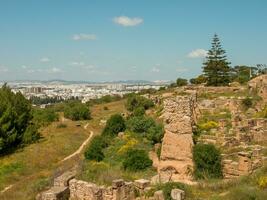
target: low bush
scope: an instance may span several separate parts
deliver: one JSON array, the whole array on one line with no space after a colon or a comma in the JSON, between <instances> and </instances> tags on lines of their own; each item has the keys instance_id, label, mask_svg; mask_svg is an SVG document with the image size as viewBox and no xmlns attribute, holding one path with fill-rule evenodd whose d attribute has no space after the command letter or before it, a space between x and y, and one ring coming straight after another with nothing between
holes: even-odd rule
<instances>
[{"instance_id":1,"label":"low bush","mask_svg":"<svg viewBox=\"0 0 267 200\"><path fill-rule=\"evenodd\" d=\"M246 97L246 98L242 100L242 105L243 105L245 109L247 109L251 107L252 107L253 103L252 99L248 97Z\"/></svg>"},{"instance_id":2,"label":"low bush","mask_svg":"<svg viewBox=\"0 0 267 200\"><path fill-rule=\"evenodd\" d=\"M128 111L132 111L137 108L142 107L146 110L154 106L154 105L153 101L142 96L139 96L135 94L132 94L128 96L126 104L126 107Z\"/></svg>"},{"instance_id":3,"label":"low bush","mask_svg":"<svg viewBox=\"0 0 267 200\"><path fill-rule=\"evenodd\" d=\"M89 108L84 104L83 104L79 101L69 101L65 106L64 111L64 115L65 117L75 121L82 120L87 120L91 118L91 114Z\"/></svg>"},{"instance_id":4,"label":"low bush","mask_svg":"<svg viewBox=\"0 0 267 200\"><path fill-rule=\"evenodd\" d=\"M98 162L103 160L104 158L104 156L103 149L107 147L109 143L108 144L108 139L103 137L104 136L95 136L92 140L89 146L86 150L84 154L86 159L91 160L98 161Z\"/></svg>"},{"instance_id":5,"label":"low bush","mask_svg":"<svg viewBox=\"0 0 267 200\"><path fill-rule=\"evenodd\" d=\"M115 114L111 116L108 120L102 134L104 135L115 136L120 132L123 132L126 128L125 121L123 117L119 114Z\"/></svg>"},{"instance_id":6,"label":"low bush","mask_svg":"<svg viewBox=\"0 0 267 200\"><path fill-rule=\"evenodd\" d=\"M156 125L154 120L152 118L143 116L133 116L135 117L131 117L127 122L127 129L129 129L131 131L138 133L144 133L148 131L148 129Z\"/></svg>"},{"instance_id":7,"label":"low bush","mask_svg":"<svg viewBox=\"0 0 267 200\"><path fill-rule=\"evenodd\" d=\"M256 117L265 118L267 118L267 106L266 104L262 111L258 112L256 115Z\"/></svg>"},{"instance_id":8,"label":"low bush","mask_svg":"<svg viewBox=\"0 0 267 200\"><path fill-rule=\"evenodd\" d=\"M217 128L219 126L217 122L213 121L207 121L207 122L199 124L198 125L199 129L202 130L208 131L214 128Z\"/></svg>"},{"instance_id":9,"label":"low bush","mask_svg":"<svg viewBox=\"0 0 267 200\"><path fill-rule=\"evenodd\" d=\"M211 144L198 144L194 146L193 151L194 171L194 175L196 179L221 178L222 178L222 174L221 157L220 151L213 145Z\"/></svg>"},{"instance_id":10,"label":"low bush","mask_svg":"<svg viewBox=\"0 0 267 200\"><path fill-rule=\"evenodd\" d=\"M145 135L146 138L152 142L152 144L161 143L164 133L164 130L163 125L159 124L157 124L153 126L148 129L146 134Z\"/></svg>"},{"instance_id":11,"label":"low bush","mask_svg":"<svg viewBox=\"0 0 267 200\"><path fill-rule=\"evenodd\" d=\"M177 86L179 87L187 85L188 83L187 79L179 78L177 78L176 83Z\"/></svg>"},{"instance_id":12,"label":"low bush","mask_svg":"<svg viewBox=\"0 0 267 200\"><path fill-rule=\"evenodd\" d=\"M133 171L138 171L143 170L151 166L152 166L152 161L150 160L148 155L146 151L145 150L137 149L131 149L129 150L128 150L125 156L125 158L122 164L123 164L123 168L126 170Z\"/></svg>"},{"instance_id":13,"label":"low bush","mask_svg":"<svg viewBox=\"0 0 267 200\"><path fill-rule=\"evenodd\" d=\"M259 187L262 188L267 188L267 176L262 176L261 178L260 176L257 182Z\"/></svg>"},{"instance_id":14,"label":"low bush","mask_svg":"<svg viewBox=\"0 0 267 200\"><path fill-rule=\"evenodd\" d=\"M145 114L145 110L144 107L138 107L134 109L133 112L133 116L143 116Z\"/></svg>"}]
</instances>

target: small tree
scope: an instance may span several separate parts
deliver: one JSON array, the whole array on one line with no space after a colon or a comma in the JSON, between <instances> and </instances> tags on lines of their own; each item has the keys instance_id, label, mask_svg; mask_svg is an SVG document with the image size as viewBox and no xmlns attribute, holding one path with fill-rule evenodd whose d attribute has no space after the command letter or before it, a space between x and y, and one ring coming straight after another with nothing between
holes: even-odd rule
<instances>
[{"instance_id":1,"label":"small tree","mask_svg":"<svg viewBox=\"0 0 267 200\"><path fill-rule=\"evenodd\" d=\"M87 106L79 101L78 101L74 100L76 101L71 101L67 103L64 109L64 115L65 117L75 121L82 120L86 120L91 118L91 114L89 109L88 106Z\"/></svg>"},{"instance_id":2,"label":"small tree","mask_svg":"<svg viewBox=\"0 0 267 200\"><path fill-rule=\"evenodd\" d=\"M207 85L210 86L224 86L229 84L230 82L231 73L230 62L228 62L225 54L226 52L222 47L219 39L216 33L213 38L212 45L211 49L208 52L208 54L206 58L206 62L204 62L203 70L204 74L207 79Z\"/></svg>"},{"instance_id":3,"label":"small tree","mask_svg":"<svg viewBox=\"0 0 267 200\"><path fill-rule=\"evenodd\" d=\"M143 116L133 116L135 117L131 117L127 122L127 128L131 131L138 133L144 133L148 131L148 129L156 125L155 121L152 118Z\"/></svg>"},{"instance_id":4,"label":"small tree","mask_svg":"<svg viewBox=\"0 0 267 200\"><path fill-rule=\"evenodd\" d=\"M122 164L123 164L123 168L126 170L132 171L136 171L143 170L151 166L152 166L152 162L149 158L147 153L143 150L137 149L131 149L127 151L125 158Z\"/></svg>"},{"instance_id":5,"label":"small tree","mask_svg":"<svg viewBox=\"0 0 267 200\"><path fill-rule=\"evenodd\" d=\"M102 134L105 135L111 136L115 136L120 132L124 131L126 127L125 122L125 121L121 115L119 114L115 114L111 116L107 122Z\"/></svg>"},{"instance_id":6,"label":"small tree","mask_svg":"<svg viewBox=\"0 0 267 200\"><path fill-rule=\"evenodd\" d=\"M199 84L206 83L207 80L205 76L203 75L199 75L198 77L190 79L190 83L193 84Z\"/></svg>"},{"instance_id":7,"label":"small tree","mask_svg":"<svg viewBox=\"0 0 267 200\"><path fill-rule=\"evenodd\" d=\"M137 95L133 94L132 94L127 98L126 107L128 111L132 111L137 108L142 107L146 110L149 109L149 108L154 106L154 105L153 101L142 96Z\"/></svg>"},{"instance_id":8,"label":"small tree","mask_svg":"<svg viewBox=\"0 0 267 200\"><path fill-rule=\"evenodd\" d=\"M84 154L86 159L90 160L94 160L99 162L100 161L104 159L104 156L103 149L108 146L108 142L107 141L104 137L100 136L95 136L92 140L89 146L86 150Z\"/></svg>"},{"instance_id":9,"label":"small tree","mask_svg":"<svg viewBox=\"0 0 267 200\"><path fill-rule=\"evenodd\" d=\"M188 83L187 79L179 78L177 78L176 83L177 86L179 87L187 85Z\"/></svg>"},{"instance_id":10,"label":"small tree","mask_svg":"<svg viewBox=\"0 0 267 200\"><path fill-rule=\"evenodd\" d=\"M220 151L213 145L211 144L198 144L194 146L193 151L194 171L194 175L196 179L213 178L222 178L222 174L221 157Z\"/></svg>"}]
</instances>

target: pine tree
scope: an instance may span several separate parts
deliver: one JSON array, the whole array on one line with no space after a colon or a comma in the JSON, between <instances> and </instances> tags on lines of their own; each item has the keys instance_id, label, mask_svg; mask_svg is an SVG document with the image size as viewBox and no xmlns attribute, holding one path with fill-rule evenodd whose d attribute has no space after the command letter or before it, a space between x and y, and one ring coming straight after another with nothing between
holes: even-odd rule
<instances>
[{"instance_id":1,"label":"pine tree","mask_svg":"<svg viewBox=\"0 0 267 200\"><path fill-rule=\"evenodd\" d=\"M215 34L213 38L212 45L211 49L208 52L208 54L206 58L206 62L203 63L203 70L204 74L207 79L207 85L210 86L224 86L229 84L230 82L231 70L230 66L230 62L227 61L226 55L226 51L223 49L217 34Z\"/></svg>"}]
</instances>

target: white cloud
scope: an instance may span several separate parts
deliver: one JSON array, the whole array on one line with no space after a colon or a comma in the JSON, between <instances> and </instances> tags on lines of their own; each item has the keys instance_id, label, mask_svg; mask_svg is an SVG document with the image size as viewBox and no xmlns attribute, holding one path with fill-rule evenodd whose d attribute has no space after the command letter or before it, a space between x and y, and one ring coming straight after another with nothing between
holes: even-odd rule
<instances>
[{"instance_id":1,"label":"white cloud","mask_svg":"<svg viewBox=\"0 0 267 200\"><path fill-rule=\"evenodd\" d=\"M96 40L97 38L95 34L87 34L82 33L78 34L74 34L72 38L72 39L76 41L81 40Z\"/></svg>"},{"instance_id":2,"label":"white cloud","mask_svg":"<svg viewBox=\"0 0 267 200\"><path fill-rule=\"evenodd\" d=\"M48 73L58 73L62 72L62 70L58 68L54 67L52 68L47 70Z\"/></svg>"},{"instance_id":3,"label":"white cloud","mask_svg":"<svg viewBox=\"0 0 267 200\"><path fill-rule=\"evenodd\" d=\"M143 19L138 17L130 18L126 16L120 16L118 17L114 17L113 20L114 23L127 27L130 26L136 26L142 23L143 23Z\"/></svg>"},{"instance_id":4,"label":"white cloud","mask_svg":"<svg viewBox=\"0 0 267 200\"><path fill-rule=\"evenodd\" d=\"M206 57L207 53L209 52L203 49L196 49L194 50L188 54L188 57L191 58L199 58Z\"/></svg>"},{"instance_id":5,"label":"white cloud","mask_svg":"<svg viewBox=\"0 0 267 200\"><path fill-rule=\"evenodd\" d=\"M45 62L43 63L47 62L50 62L50 59L48 57L44 57L40 59L40 62Z\"/></svg>"},{"instance_id":6,"label":"white cloud","mask_svg":"<svg viewBox=\"0 0 267 200\"><path fill-rule=\"evenodd\" d=\"M22 65L21 67L22 69L26 69L29 68L25 65Z\"/></svg>"},{"instance_id":7,"label":"white cloud","mask_svg":"<svg viewBox=\"0 0 267 200\"><path fill-rule=\"evenodd\" d=\"M4 66L0 66L0 72L4 73L9 71L8 68Z\"/></svg>"},{"instance_id":8,"label":"white cloud","mask_svg":"<svg viewBox=\"0 0 267 200\"><path fill-rule=\"evenodd\" d=\"M72 62L68 65L75 66L84 66L86 64L83 62L75 61L73 62Z\"/></svg>"},{"instance_id":9,"label":"white cloud","mask_svg":"<svg viewBox=\"0 0 267 200\"><path fill-rule=\"evenodd\" d=\"M156 67L154 67L150 70L153 72L158 73L160 72L160 69Z\"/></svg>"}]
</instances>

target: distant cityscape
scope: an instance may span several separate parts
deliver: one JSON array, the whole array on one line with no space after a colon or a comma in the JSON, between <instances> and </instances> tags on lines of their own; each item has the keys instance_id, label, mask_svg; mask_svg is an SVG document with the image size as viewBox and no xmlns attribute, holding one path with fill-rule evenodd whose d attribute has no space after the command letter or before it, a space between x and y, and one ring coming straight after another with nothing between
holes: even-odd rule
<instances>
[{"instance_id":1,"label":"distant cityscape","mask_svg":"<svg viewBox=\"0 0 267 200\"><path fill-rule=\"evenodd\" d=\"M157 81L153 82L143 81L139 82L135 81L126 81L106 83L89 83L77 82L55 81L48 82L32 81L24 81L26 82L18 81L19 82L13 81L15 82L7 82L8 86L11 87L12 91L16 93L21 92L28 100L32 97L47 98L57 98L61 99L66 100L73 98L77 98L84 103L92 99L100 98L106 95L117 95L122 96L127 93L138 92L145 89L153 89L157 90L161 87L167 86L171 82L165 81ZM3 85L4 83L0 81L0 85Z\"/></svg>"}]
</instances>

